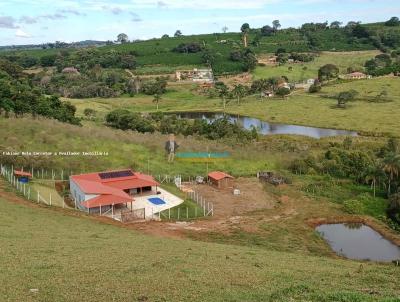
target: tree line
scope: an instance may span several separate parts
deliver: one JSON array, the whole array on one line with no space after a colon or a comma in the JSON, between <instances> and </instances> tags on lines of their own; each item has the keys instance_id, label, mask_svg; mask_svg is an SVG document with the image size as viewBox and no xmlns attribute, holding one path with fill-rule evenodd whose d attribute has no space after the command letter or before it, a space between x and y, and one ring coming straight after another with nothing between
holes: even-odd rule
<instances>
[{"instance_id":1,"label":"tree line","mask_svg":"<svg viewBox=\"0 0 400 302\"><path fill-rule=\"evenodd\" d=\"M62 102L57 96L49 96L43 95L39 89L33 87L31 80L28 76L22 73L21 67L6 60L0 58L0 115L4 114L7 118L12 112L17 117L21 117L26 114L30 114L34 117L38 116L38 115L59 120L59 121L74 124L80 124L80 120L75 116L76 108L68 102Z\"/></svg>"}]
</instances>

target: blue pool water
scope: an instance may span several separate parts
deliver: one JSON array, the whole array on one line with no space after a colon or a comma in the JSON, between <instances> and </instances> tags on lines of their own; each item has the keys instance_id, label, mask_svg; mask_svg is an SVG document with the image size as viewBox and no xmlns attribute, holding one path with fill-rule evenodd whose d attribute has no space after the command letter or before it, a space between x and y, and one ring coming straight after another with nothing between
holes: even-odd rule
<instances>
[{"instance_id":1,"label":"blue pool water","mask_svg":"<svg viewBox=\"0 0 400 302\"><path fill-rule=\"evenodd\" d=\"M155 205L160 205L167 204L160 198L157 197L153 198L148 198L148 201L154 204Z\"/></svg>"}]
</instances>

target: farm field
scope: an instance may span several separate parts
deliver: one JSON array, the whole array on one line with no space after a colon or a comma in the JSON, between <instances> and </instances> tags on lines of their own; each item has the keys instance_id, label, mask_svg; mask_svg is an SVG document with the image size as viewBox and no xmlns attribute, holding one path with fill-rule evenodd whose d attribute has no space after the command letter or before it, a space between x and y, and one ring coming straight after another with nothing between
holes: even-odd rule
<instances>
[{"instance_id":1,"label":"farm field","mask_svg":"<svg viewBox=\"0 0 400 302\"><path fill-rule=\"evenodd\" d=\"M312 62L297 64L291 64L287 63L280 66L258 66L253 73L255 79L275 77L287 76L290 82L300 82L309 79L314 79L318 77L318 69L322 66L328 64L335 64L339 69L341 74L346 74L349 67L353 68L355 70L362 70L366 61L381 53L375 49L370 51L344 52L321 52ZM293 70L288 70L290 66Z\"/></svg>"},{"instance_id":2,"label":"farm field","mask_svg":"<svg viewBox=\"0 0 400 302\"><path fill-rule=\"evenodd\" d=\"M271 122L304 125L326 128L330 128L354 130L369 133L384 133L400 136L400 125L397 121L397 117L400 107L400 77L383 77L367 80L363 80L341 83L323 87L321 93L311 94L300 91L296 92L285 100L279 99L261 100L253 95L244 99L239 107L234 99L226 108L227 113L239 114L254 117ZM171 86L160 102L159 110L164 112L185 111L223 111L222 102L217 98L210 98L200 95L193 91L194 86L186 84L181 86L177 85ZM107 112L119 108L126 109L137 112L155 112L156 108L150 96L139 95L135 97L127 97L108 99L68 99L77 107L78 115L82 116L85 108L92 108L98 112L98 116L101 120ZM332 96L341 91L345 91L353 89L359 92L357 99L349 104L347 109L339 109L335 108L337 101L327 97ZM372 98L383 91L387 91L389 102L373 102Z\"/></svg>"},{"instance_id":3,"label":"farm field","mask_svg":"<svg viewBox=\"0 0 400 302\"><path fill-rule=\"evenodd\" d=\"M86 217L83 213L71 216L69 211L55 210L30 205L9 194L1 181L0 195L1 243L2 255L0 262L3 272L0 276L2 285L0 292L5 301L94 301L126 300L141 301L278 301L368 301L395 301L400 293L398 286L399 271L395 266L365 263L361 267L359 262L310 256L298 253L268 251L254 247L245 247L153 237Z\"/></svg>"}]
</instances>

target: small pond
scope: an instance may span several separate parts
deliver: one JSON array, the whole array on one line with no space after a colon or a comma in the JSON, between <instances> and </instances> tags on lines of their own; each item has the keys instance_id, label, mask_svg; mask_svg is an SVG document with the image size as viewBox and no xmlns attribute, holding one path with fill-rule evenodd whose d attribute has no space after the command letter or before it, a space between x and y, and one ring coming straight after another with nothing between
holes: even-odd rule
<instances>
[{"instance_id":1,"label":"small pond","mask_svg":"<svg viewBox=\"0 0 400 302\"><path fill-rule=\"evenodd\" d=\"M203 119L210 121L227 116L232 123L237 123L247 130L251 130L253 126L257 129L259 133L263 135L284 134L302 135L317 138L336 136L357 136L357 132L353 131L345 130L329 129L313 127L285 124L271 123L260 120L256 118L220 113L198 112L184 112L175 114L180 118L195 119Z\"/></svg>"},{"instance_id":2,"label":"small pond","mask_svg":"<svg viewBox=\"0 0 400 302\"><path fill-rule=\"evenodd\" d=\"M384 262L388 262L400 259L400 248L385 238L369 226L363 224L353 223L346 224L326 224L318 226L316 229L338 255L351 259L360 260L366 260Z\"/></svg>"}]
</instances>

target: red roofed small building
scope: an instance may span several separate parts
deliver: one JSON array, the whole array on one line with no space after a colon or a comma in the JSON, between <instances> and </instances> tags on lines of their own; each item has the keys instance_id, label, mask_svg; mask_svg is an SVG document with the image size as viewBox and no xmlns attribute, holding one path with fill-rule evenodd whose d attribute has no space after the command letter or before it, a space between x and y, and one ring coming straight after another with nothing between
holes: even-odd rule
<instances>
[{"instance_id":1,"label":"red roofed small building","mask_svg":"<svg viewBox=\"0 0 400 302\"><path fill-rule=\"evenodd\" d=\"M120 207L134 202L134 196L137 195L156 193L158 184L151 176L128 170L113 171L76 175L70 176L70 191L73 199L77 207L84 211L100 213L107 211L116 207Z\"/></svg>"},{"instance_id":2,"label":"red roofed small building","mask_svg":"<svg viewBox=\"0 0 400 302\"><path fill-rule=\"evenodd\" d=\"M30 178L32 178L32 174L31 173L18 170L14 170L14 175L18 180L20 182L24 183L28 183Z\"/></svg>"},{"instance_id":3,"label":"red roofed small building","mask_svg":"<svg viewBox=\"0 0 400 302\"><path fill-rule=\"evenodd\" d=\"M210 172L208 175L208 179L212 185L213 185L219 189L232 188L233 188L234 184L233 186L234 177L226 173L218 171L213 171L215 172Z\"/></svg>"}]
</instances>

